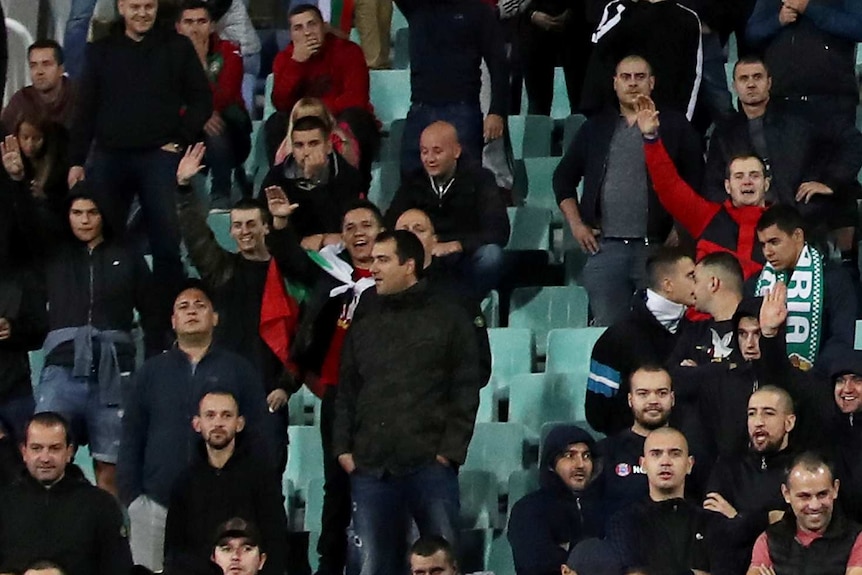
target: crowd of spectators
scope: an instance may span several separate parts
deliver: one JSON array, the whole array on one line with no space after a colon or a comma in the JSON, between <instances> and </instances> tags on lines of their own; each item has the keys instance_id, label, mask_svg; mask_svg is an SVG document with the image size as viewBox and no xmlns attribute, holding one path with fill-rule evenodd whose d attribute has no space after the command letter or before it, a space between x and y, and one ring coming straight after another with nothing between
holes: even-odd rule
<instances>
[{"instance_id":1,"label":"crowd of spectators","mask_svg":"<svg viewBox=\"0 0 862 575\"><path fill-rule=\"evenodd\" d=\"M481 162L489 144L506 139L524 85L530 114L548 115L555 95L586 117L548 181L532 183L553 191L565 229L587 260L577 279L588 293L592 325L606 327L592 349L584 403L587 423L560 422L541 441L538 490L508 504L506 535L517 575L705 575L862 574L862 425L862 351L853 349L862 293L857 248L862 153L856 51L862 36L862 2L843 0L377 0L293 2L277 24L291 40L266 64L261 58L263 34L242 0L116 0L117 19L103 36L86 42L96 0L74 0L63 43L40 38L26 50L32 84L11 95L1 113L0 240L0 575L300 574L309 568L292 546L281 483L290 456L288 402L304 386L318 398L324 481L316 575L456 575L461 551L459 480L493 362L481 301L521 272L504 251L511 232L507 207L516 202ZM410 102L400 143L401 182L385 207L368 200L374 164L387 133L370 95L370 70L389 69L393 5L403 14L409 30ZM254 87L271 65L273 113L262 121L264 176L258 190L246 172L258 106ZM219 244L207 214L228 214L233 250ZM73 462L79 445L89 445L96 485ZM45 363L32 379L28 353L39 350ZM566 89L554 94L554 67L562 67ZM725 63L732 35L738 61ZM352 16L360 44L347 38Z\"/></svg>"}]
</instances>

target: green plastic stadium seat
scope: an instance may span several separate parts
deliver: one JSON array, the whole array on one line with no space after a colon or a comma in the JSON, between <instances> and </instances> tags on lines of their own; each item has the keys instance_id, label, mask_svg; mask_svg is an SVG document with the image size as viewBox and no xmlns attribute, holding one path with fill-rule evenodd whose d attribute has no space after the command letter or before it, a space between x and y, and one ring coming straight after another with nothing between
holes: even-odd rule
<instances>
[{"instance_id":1,"label":"green plastic stadium seat","mask_svg":"<svg viewBox=\"0 0 862 575\"><path fill-rule=\"evenodd\" d=\"M372 180L367 198L376 205L384 214L392 201L400 185L400 170L398 161L383 161L375 164L372 168Z\"/></svg>"},{"instance_id":2,"label":"green plastic stadium seat","mask_svg":"<svg viewBox=\"0 0 862 575\"><path fill-rule=\"evenodd\" d=\"M552 214L549 209L524 206L507 208L510 225L510 237L506 246L506 250L534 250L549 251L551 247L551 236L550 231L552 218Z\"/></svg>"},{"instance_id":3,"label":"green plastic stadium seat","mask_svg":"<svg viewBox=\"0 0 862 575\"><path fill-rule=\"evenodd\" d=\"M492 379L496 381L503 381L514 375L531 372L533 364L533 336L531 330L522 328L497 328L488 330L488 334L492 358Z\"/></svg>"},{"instance_id":4,"label":"green plastic stadium seat","mask_svg":"<svg viewBox=\"0 0 862 575\"><path fill-rule=\"evenodd\" d=\"M410 107L410 70L370 70L370 98L375 110L376 117L386 126L397 119L405 118Z\"/></svg>"},{"instance_id":5,"label":"green plastic stadium seat","mask_svg":"<svg viewBox=\"0 0 862 575\"><path fill-rule=\"evenodd\" d=\"M584 328L567 328L550 330L548 337L546 371L551 373L574 372L588 374L591 353L596 341L607 328L601 327L588 327Z\"/></svg>"},{"instance_id":6,"label":"green plastic stadium seat","mask_svg":"<svg viewBox=\"0 0 862 575\"><path fill-rule=\"evenodd\" d=\"M230 236L230 213L210 213L207 218L208 225L213 232L218 243L221 247L232 252L236 252L237 248L235 241Z\"/></svg>"},{"instance_id":7,"label":"green plastic stadium seat","mask_svg":"<svg viewBox=\"0 0 862 575\"><path fill-rule=\"evenodd\" d=\"M306 501L310 481L316 477L323 477L323 455L319 428L312 426L298 426L290 425L288 429L290 448L286 472L286 476L294 485L300 500Z\"/></svg>"},{"instance_id":8,"label":"green plastic stadium seat","mask_svg":"<svg viewBox=\"0 0 862 575\"><path fill-rule=\"evenodd\" d=\"M524 287L513 290L510 301L509 326L531 329L535 335L537 355L544 356L547 344L547 334L551 329L570 327L586 327L588 316L588 297L585 289L578 286L547 286L543 287Z\"/></svg>"},{"instance_id":9,"label":"green plastic stadium seat","mask_svg":"<svg viewBox=\"0 0 862 575\"><path fill-rule=\"evenodd\" d=\"M500 314L499 293L495 290L491 290L487 296L483 300L480 307L486 323L486 327L491 328L495 328L500 326Z\"/></svg>"},{"instance_id":10,"label":"green plastic stadium seat","mask_svg":"<svg viewBox=\"0 0 862 575\"><path fill-rule=\"evenodd\" d=\"M568 150L570 144L574 139L586 120L586 117L581 114L573 114L564 119L563 138L563 154Z\"/></svg>"},{"instance_id":11,"label":"green plastic stadium seat","mask_svg":"<svg viewBox=\"0 0 862 575\"><path fill-rule=\"evenodd\" d=\"M510 545L505 533L502 533L493 539L489 546L487 565L487 571L491 572L495 575L515 575L514 561Z\"/></svg>"},{"instance_id":12,"label":"green plastic stadium seat","mask_svg":"<svg viewBox=\"0 0 862 575\"><path fill-rule=\"evenodd\" d=\"M540 157L546 157L551 155L551 145L553 126L553 121L549 116L531 115L508 117L508 124L513 153L513 157L517 159Z\"/></svg>"},{"instance_id":13,"label":"green plastic stadium seat","mask_svg":"<svg viewBox=\"0 0 862 575\"><path fill-rule=\"evenodd\" d=\"M524 468L524 450L525 434L523 426L518 423L476 423L463 470L477 470L491 472L496 479L498 490L503 493L508 491L508 479L512 472Z\"/></svg>"},{"instance_id":14,"label":"green plastic stadium seat","mask_svg":"<svg viewBox=\"0 0 862 575\"><path fill-rule=\"evenodd\" d=\"M458 474L461 508L461 529L482 529L497 528L499 524L498 497L497 482L496 478L491 472L478 470L463 470Z\"/></svg>"}]
</instances>

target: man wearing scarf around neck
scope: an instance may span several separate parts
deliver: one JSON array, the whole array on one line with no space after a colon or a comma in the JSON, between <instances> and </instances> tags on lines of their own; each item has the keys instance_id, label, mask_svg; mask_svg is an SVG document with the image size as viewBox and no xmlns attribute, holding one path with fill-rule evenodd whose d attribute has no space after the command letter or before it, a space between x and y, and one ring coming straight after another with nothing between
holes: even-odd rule
<instances>
[{"instance_id":1,"label":"man wearing scarf around neck","mask_svg":"<svg viewBox=\"0 0 862 575\"><path fill-rule=\"evenodd\" d=\"M827 369L832 361L854 347L855 321L857 314L857 299L850 280L843 270L829 264L823 254L806 241L803 219L795 208L783 205L775 205L766 210L755 228L767 262L757 281L756 288L757 295L763 295L779 281L787 285L788 317L786 327L787 352L792 364L806 371L822 363L822 369Z\"/></svg>"}]
</instances>

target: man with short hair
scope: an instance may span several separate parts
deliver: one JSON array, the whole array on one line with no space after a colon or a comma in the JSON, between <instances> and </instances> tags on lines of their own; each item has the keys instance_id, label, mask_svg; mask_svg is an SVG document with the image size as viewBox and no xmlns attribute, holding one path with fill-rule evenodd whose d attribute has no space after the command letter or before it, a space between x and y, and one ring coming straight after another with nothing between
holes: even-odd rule
<instances>
[{"instance_id":1,"label":"man with short hair","mask_svg":"<svg viewBox=\"0 0 862 575\"><path fill-rule=\"evenodd\" d=\"M118 0L117 6L123 24L106 37L89 45L85 68L78 82L79 92L71 133L69 183L70 188L86 175L109 201L105 215L118 233L125 229L133 199L138 199L153 258L153 271L158 281L155 288L162 315L166 321L174 296L183 281L184 273L180 255L180 236L174 194L176 168L185 148L196 140L212 112L212 95L201 63L190 41L172 30L155 27L158 0Z\"/></svg>"},{"instance_id":2,"label":"man with short hair","mask_svg":"<svg viewBox=\"0 0 862 575\"><path fill-rule=\"evenodd\" d=\"M272 440L273 432L266 417L266 402L263 384L252 366L244 359L213 344L213 334L219 315L214 311L211 297L200 280L189 280L177 295L171 321L177 337L177 344L173 349L146 361L137 373L131 399L125 412L118 470L119 499L128 507L131 532L131 545L135 563L156 571L162 569L165 520L171 491L177 479L193 460L195 436L189 424L198 407L198 400L210 390L219 388L231 392L245 416L249 443L257 455L274 467L276 455Z\"/></svg>"},{"instance_id":3,"label":"man with short hair","mask_svg":"<svg viewBox=\"0 0 862 575\"><path fill-rule=\"evenodd\" d=\"M17 122L22 116L44 118L70 128L76 99L76 93L73 83L64 73L64 55L62 47L55 41L50 39L42 39L31 44L27 49L31 85L22 88L12 96L0 115L0 119L7 133L14 133Z\"/></svg>"},{"instance_id":4,"label":"man with short hair","mask_svg":"<svg viewBox=\"0 0 862 575\"><path fill-rule=\"evenodd\" d=\"M835 506L839 490L839 482L831 465L821 456L812 452L803 452L792 461L781 486L781 492L792 513L785 513L781 520L767 528L756 540L747 575L760 575L764 573L796 573L806 565L817 566L818 572L830 575L859 575L862 571L862 526L845 517L840 508Z\"/></svg>"},{"instance_id":5,"label":"man with short hair","mask_svg":"<svg viewBox=\"0 0 862 575\"><path fill-rule=\"evenodd\" d=\"M203 449L198 449L198 457L176 482L172 491L165 528L165 561L169 566L172 561L195 560L205 563L211 555L211 537L217 526L231 517L242 516L260 527L264 548L269 549L268 560L263 573L282 575L284 570L287 527L280 484L267 465L256 458L242 433L246 419L241 415L237 401L231 393L215 389L200 399L198 412L192 420L192 425L203 441Z\"/></svg>"},{"instance_id":6,"label":"man with short hair","mask_svg":"<svg viewBox=\"0 0 862 575\"><path fill-rule=\"evenodd\" d=\"M855 416L862 413L862 350L847 351L840 359L833 362L830 372L830 379L832 384L828 410L823 410L829 415L823 418L832 425L820 437L827 437L832 441L836 471L836 477L840 479L844 488L842 492L842 506L847 515L856 521L862 521L862 459L858 456L862 448L862 426L855 420Z\"/></svg>"},{"instance_id":7,"label":"man with short hair","mask_svg":"<svg viewBox=\"0 0 862 575\"><path fill-rule=\"evenodd\" d=\"M644 451L644 441L651 431L668 425L675 402L675 398L670 374L660 365L644 364L636 369L629 377L628 403L634 422L630 428L604 438L597 444L596 451L601 457L603 465L599 479L606 510L605 520L610 519L616 512L641 499L648 493L648 482L640 460Z\"/></svg>"},{"instance_id":8,"label":"man with short hair","mask_svg":"<svg viewBox=\"0 0 862 575\"><path fill-rule=\"evenodd\" d=\"M627 403L631 373L644 364L663 365L672 352L685 323L684 315L688 306L694 304L694 262L686 252L673 248L660 248L646 263L648 287L633 298L629 314L604 332L593 347L585 400L586 419L593 429L610 436L630 427L633 423L631 410Z\"/></svg>"},{"instance_id":9,"label":"man with short hair","mask_svg":"<svg viewBox=\"0 0 862 575\"><path fill-rule=\"evenodd\" d=\"M412 515L421 535L436 534L457 541L460 503L458 491L457 469L464 461L473 430L481 386L480 365L471 319L457 306L432 294L421 277L424 252L420 241L410 232L399 230L379 234L374 244L372 272L380 300L378 313L364 315L350 326L343 348L334 427L334 450L342 467L350 476L354 526L364 571L394 573L404 569L404 536Z\"/></svg>"},{"instance_id":10,"label":"man with short hair","mask_svg":"<svg viewBox=\"0 0 862 575\"><path fill-rule=\"evenodd\" d=\"M468 286L470 295L479 301L498 285L503 273L503 247L508 241L510 226L504 203L491 173L481 166L471 165L460 159L462 150L458 132L452 124L438 120L422 131L420 144L423 172L404 182L396 193L386 213L387 224L392 227L403 212L415 208L422 210L429 216L435 228L438 239L433 254Z\"/></svg>"},{"instance_id":11,"label":"man with short hair","mask_svg":"<svg viewBox=\"0 0 862 575\"><path fill-rule=\"evenodd\" d=\"M757 537L770 523L774 523L783 515L785 506L780 487L787 467L791 462L794 452L790 445L790 432L795 428L796 416L792 398L786 390L769 385L761 387L750 396L747 410L749 446L748 452L728 457L720 457L712 470L703 507L725 517L722 528L726 536L723 540L723 548L734 565L734 572L741 573L750 562L752 548Z\"/></svg>"},{"instance_id":12,"label":"man with short hair","mask_svg":"<svg viewBox=\"0 0 862 575\"><path fill-rule=\"evenodd\" d=\"M667 241L673 229L673 220L659 202L644 164L642 137L636 125L635 101L638 95L652 95L656 80L649 62L637 55L627 55L616 63L613 80L617 104L588 119L566 151L554 173L553 186L556 199L574 238L588 257L582 273L582 283L588 291L591 311L596 325L611 325L625 315L634 292L648 285L645 266L647 258ZM694 187L699 186L703 167L702 150L698 137L681 112L666 110L661 113L665 125L662 133L675 164L680 166L683 179ZM583 179L583 194L577 191Z\"/></svg>"},{"instance_id":13,"label":"man with short hair","mask_svg":"<svg viewBox=\"0 0 862 575\"><path fill-rule=\"evenodd\" d=\"M453 547L446 539L438 535L422 536L412 545L409 556L410 570L411 575L459 575L460 571Z\"/></svg>"},{"instance_id":14,"label":"man with short hair","mask_svg":"<svg viewBox=\"0 0 862 575\"><path fill-rule=\"evenodd\" d=\"M302 248L293 226L288 223L297 206L291 203L281 188L271 187L266 189L270 213L273 217L272 229L267 238L268 249L279 262L284 262L283 270L286 275L311 288L295 338L291 342L289 353L307 387L321 399L320 422L325 481L320 533L317 548L320 558L318 571L322 574L335 574L343 572L347 554L346 529L351 521L350 478L338 463L333 445L333 430L335 415L335 402L343 344L357 308L374 282L371 276L372 252L376 237L383 228L383 219L378 208L367 200L357 200L349 204L341 219L341 242L324 247L313 259Z\"/></svg>"},{"instance_id":15,"label":"man with short hair","mask_svg":"<svg viewBox=\"0 0 862 575\"><path fill-rule=\"evenodd\" d=\"M280 450L279 469L285 469L287 457L288 398L299 386L287 369L288 347L299 318L299 305L285 287L284 263L279 264L267 248L266 238L270 231L270 215L262 203L252 199L241 199L230 210L230 234L236 245L236 254L220 246L208 224L205 210L192 188L189 180L201 169L206 147L199 143L186 151L178 167L177 176L179 222L191 261L208 287L212 290L219 319L215 334L216 341L229 350L242 356L255 367L264 383L271 420L277 435L274 440Z\"/></svg>"},{"instance_id":16,"label":"man with short hair","mask_svg":"<svg viewBox=\"0 0 862 575\"><path fill-rule=\"evenodd\" d=\"M120 509L112 496L89 483L78 468L71 463L74 453L68 424L58 413L42 412L32 417L21 445L21 454L28 471L0 494L0 573L21 572L34 561L48 557L64 566L68 575L115 575L129 573L132 567L129 545Z\"/></svg>"},{"instance_id":17,"label":"man with short hair","mask_svg":"<svg viewBox=\"0 0 862 575\"><path fill-rule=\"evenodd\" d=\"M251 121L242 97L243 63L238 44L221 39L216 32L210 4L203 0L182 0L175 25L176 31L190 39L207 76L213 97L213 112L203 127L207 156L207 163L212 176L210 209L228 209L231 204L232 174L238 173L241 180L245 173L241 167L251 148Z\"/></svg>"},{"instance_id":18,"label":"man with short hair","mask_svg":"<svg viewBox=\"0 0 862 575\"><path fill-rule=\"evenodd\" d=\"M510 515L507 536L512 549L516 573L520 575L558 575L561 565L565 564L570 550L583 539L601 536L603 532L604 512L599 477L601 466L596 457L595 441L588 432L575 425L558 425L551 430L543 442L539 476L540 488L515 502Z\"/></svg>"},{"instance_id":19,"label":"man with short hair","mask_svg":"<svg viewBox=\"0 0 862 575\"><path fill-rule=\"evenodd\" d=\"M780 282L787 286L788 315L786 325L787 354L794 365L805 372L816 366L822 374L827 374L832 361L854 347L857 298L849 277L843 269L829 264L823 254L806 240L805 225L800 214L792 206L776 205L769 208L756 223L757 236L767 263L757 280L756 293L761 296Z\"/></svg>"},{"instance_id":20,"label":"man with short hair","mask_svg":"<svg viewBox=\"0 0 862 575\"><path fill-rule=\"evenodd\" d=\"M306 116L295 121L290 136L293 149L282 163L272 167L263 182L262 189L267 190L273 187L281 188L293 204L297 204L292 220L292 227L300 238L305 249L318 251L325 246L340 243L341 217L349 204L353 201L364 197L367 189L358 170L349 164L342 156L332 149L329 129L322 119L314 116Z\"/></svg>"},{"instance_id":21,"label":"man with short hair","mask_svg":"<svg viewBox=\"0 0 862 575\"><path fill-rule=\"evenodd\" d=\"M222 571L224 575L256 575L262 571L267 562L268 556L261 545L262 540L255 525L242 518L237 517L226 521L217 531L216 541L212 551L212 560Z\"/></svg>"},{"instance_id":22,"label":"man with short hair","mask_svg":"<svg viewBox=\"0 0 862 575\"><path fill-rule=\"evenodd\" d=\"M704 196L714 201L722 201L726 194L723 183L728 160L734 155L745 151L754 152L764 160L771 185L766 197L769 203L782 203L796 206L812 225L826 225L826 218L830 219L830 227L841 205L836 195L844 196L847 192L844 188L855 181L862 163L862 135L852 126L848 126L843 135L842 146L827 146L815 138L816 134L803 118L789 113L771 99L772 77L762 59L756 56L746 56L735 63L733 71L733 82L741 104L741 111L733 115L717 127L711 139L703 191Z\"/></svg>"},{"instance_id":23,"label":"man with short hair","mask_svg":"<svg viewBox=\"0 0 862 575\"><path fill-rule=\"evenodd\" d=\"M358 45L331 32L316 5L311 3L295 4L288 14L288 21L291 43L275 57L273 64L274 81L271 99L277 113L267 118L265 127L268 155L271 161L286 132L290 113L297 101L304 97L319 98L338 121L346 122L357 139L360 147L360 173L370 182L370 168L380 137L377 123L370 100L370 82L369 73L362 50Z\"/></svg>"},{"instance_id":24,"label":"man with short hair","mask_svg":"<svg viewBox=\"0 0 862 575\"><path fill-rule=\"evenodd\" d=\"M104 216L102 197L94 193L89 182L81 182L71 191L68 205L67 218L71 239L51 245L44 269L48 319L48 333L43 345L44 364L35 393L35 412L52 411L63 414L72 427L74 442L88 445L93 459L97 485L116 495L116 466L119 455L123 413L130 406L126 404L132 375L136 367L136 348L132 333L136 309L144 332L145 352L147 356L158 354L163 350L157 307L153 297L153 278L143 256L130 246L114 238L109 224Z\"/></svg>"},{"instance_id":25,"label":"man with short hair","mask_svg":"<svg viewBox=\"0 0 862 575\"><path fill-rule=\"evenodd\" d=\"M715 251L726 251L736 256L742 266L745 280L762 270L764 259L754 239L754 225L766 208L766 194L769 188L769 181L762 160L749 151L729 159L725 181L725 190L729 196L723 203L711 202L700 196L695 189L681 178L674 161L668 154L659 131L659 115L654 103L648 96L639 95L635 102L638 125L644 137L644 150L649 174L658 198L666 210L697 242L697 261Z\"/></svg>"},{"instance_id":26,"label":"man with short hair","mask_svg":"<svg viewBox=\"0 0 862 575\"><path fill-rule=\"evenodd\" d=\"M696 575L710 573L717 565L717 541L713 540L712 519L708 512L696 505L683 499L687 474L691 473L695 460L689 456L688 444L683 433L669 427L661 427L650 432L645 441L640 464L646 473L649 487L648 497L621 510L610 521L607 536L622 564L624 573L648 573L658 575L671 575L690 571Z\"/></svg>"}]
</instances>

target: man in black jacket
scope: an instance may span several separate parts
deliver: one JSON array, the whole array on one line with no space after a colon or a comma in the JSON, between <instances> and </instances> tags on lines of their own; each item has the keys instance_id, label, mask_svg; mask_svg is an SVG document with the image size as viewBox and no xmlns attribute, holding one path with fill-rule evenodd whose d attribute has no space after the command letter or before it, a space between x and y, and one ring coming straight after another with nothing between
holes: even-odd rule
<instances>
[{"instance_id":1,"label":"man in black jacket","mask_svg":"<svg viewBox=\"0 0 862 575\"><path fill-rule=\"evenodd\" d=\"M380 234L374 244L372 271L380 300L377 312L356 319L349 331L343 348L333 444L341 465L351 476L353 522L361 547L363 571L393 573L405 570L406 548L404 535L413 516L422 535L438 534L454 544L458 540L459 502L457 467L464 463L479 403L480 366L472 323L459 307L430 294L424 281L420 281L424 254L420 241L410 232L399 230Z\"/></svg>"},{"instance_id":2,"label":"man in black jacket","mask_svg":"<svg viewBox=\"0 0 862 575\"><path fill-rule=\"evenodd\" d=\"M267 464L258 460L251 454L242 434L246 422L232 393L215 390L208 393L201 398L197 415L192 420L193 427L203 440L198 458L176 482L168 509L165 533L165 560L168 567L174 561L196 560L204 565L209 559L212 551L212 535L221 523L233 517L241 517L256 524L260 529L263 548L268 549L266 565L260 573L282 575L285 567L284 550L286 544L287 528L281 486Z\"/></svg>"},{"instance_id":3,"label":"man in black jacket","mask_svg":"<svg viewBox=\"0 0 862 575\"><path fill-rule=\"evenodd\" d=\"M703 191L703 195L709 200L719 202L726 198L724 183L727 166L730 160L738 154L755 152L764 161L771 184L767 194L767 202L795 205L812 225L832 224L850 184L854 184L862 162L862 137L853 125L846 126L835 145L816 139L816 133L803 117L786 112L779 101L771 99L772 76L760 57L749 56L741 59L734 65L733 82L741 104L741 110L719 125L711 137Z\"/></svg>"},{"instance_id":4,"label":"man in black jacket","mask_svg":"<svg viewBox=\"0 0 862 575\"><path fill-rule=\"evenodd\" d=\"M217 389L231 392L245 416L249 447L273 468L277 459L272 440L273 433L266 415L266 398L260 377L246 360L213 344L213 330L219 319L213 308L211 298L200 280L189 280L183 290L177 295L172 323L177 336L177 344L172 350L148 359L136 375L129 404L125 411L117 477L120 499L129 509L131 545L135 563L156 571L162 569L164 528L171 491L176 480L194 459L194 449L199 439L189 424L198 409L198 400L210 390Z\"/></svg>"},{"instance_id":5,"label":"man in black jacket","mask_svg":"<svg viewBox=\"0 0 862 575\"><path fill-rule=\"evenodd\" d=\"M433 254L446 266L463 278L473 296L480 300L492 289L496 287L503 273L503 247L508 241L510 227L504 203L491 173L482 167L469 164L461 159L461 136L452 124L445 122L434 122L422 131L421 142L423 171L415 174L399 188L386 214L386 224L392 229L399 216L408 209L421 209L430 217L439 239Z\"/></svg>"},{"instance_id":6,"label":"man in black jacket","mask_svg":"<svg viewBox=\"0 0 862 575\"><path fill-rule=\"evenodd\" d=\"M553 428L544 440L539 475L540 489L515 502L511 512L507 536L512 548L516 572L520 575L559 575L561 565L565 564L570 550L580 541L589 537L601 537L604 519L601 491L596 481L601 469L595 450L595 440L585 431L576 425L560 425Z\"/></svg>"},{"instance_id":7,"label":"man in black jacket","mask_svg":"<svg viewBox=\"0 0 862 575\"><path fill-rule=\"evenodd\" d=\"M95 143L87 174L110 202L105 214L118 232L124 229L133 198L138 197L153 256L153 270L159 281L156 287L164 319L168 317L172 297L180 287L184 276L180 255L180 236L174 194L176 168L184 148L195 141L212 112L212 95L201 63L189 39L172 31L154 27L158 0L118 0L117 8L122 18L121 29L88 46L85 68L79 83L79 99L71 133L69 187L83 179L91 145Z\"/></svg>"},{"instance_id":8,"label":"man in black jacket","mask_svg":"<svg viewBox=\"0 0 862 575\"><path fill-rule=\"evenodd\" d=\"M348 163L342 156L333 150L330 141L330 130L320 118L309 116L296 120L290 135L293 150L282 163L272 167L263 182L263 190L278 186L296 206L292 221L295 232L301 239L303 248L316 251L325 246L340 243L341 218L348 205L364 196L367 188L359 171Z\"/></svg>"},{"instance_id":9,"label":"man in black jacket","mask_svg":"<svg viewBox=\"0 0 862 575\"><path fill-rule=\"evenodd\" d=\"M618 107L609 107L586 121L554 172L553 186L557 201L574 237L588 257L581 279L589 294L591 311L597 325L611 325L624 316L634 290L646 288L645 261L654 251L666 241L673 228L673 220L663 208L654 192L645 167L642 140L636 125L634 102L638 95L651 95L656 82L651 65L641 57L628 55L617 63L613 81ZM681 176L693 187L699 186L703 167L701 148L697 135L680 112L662 111L662 120L668 123L667 131L662 132L670 141L669 152L684 171ZM578 186L583 179L583 195L578 200Z\"/></svg>"},{"instance_id":10,"label":"man in black jacket","mask_svg":"<svg viewBox=\"0 0 862 575\"><path fill-rule=\"evenodd\" d=\"M663 248L647 260L648 289L633 298L631 311L622 319L606 330L593 347L585 400L585 411L587 420L593 429L610 436L630 427L633 421L627 398L631 373L643 364L663 365L673 350L683 326L686 306L694 304L694 261L685 252L671 248Z\"/></svg>"},{"instance_id":11,"label":"man in black jacket","mask_svg":"<svg viewBox=\"0 0 862 575\"><path fill-rule=\"evenodd\" d=\"M655 99L662 110L675 110L692 119L701 81L702 64L701 23L696 13L674 0L653 0L647 1L613 0L605 6L601 19L592 36L593 48L588 66L580 108L588 115L598 113L614 100L607 82L616 63L628 54L641 54L651 65L657 79Z\"/></svg>"},{"instance_id":12,"label":"man in black jacket","mask_svg":"<svg viewBox=\"0 0 862 575\"><path fill-rule=\"evenodd\" d=\"M68 575L124 575L130 572L132 565L128 541L120 509L113 497L89 483L78 468L71 464L74 448L66 421L57 413L45 412L34 416L28 426L21 450L27 469L9 488L0 493L0 573L21 572L37 559L50 559L62 565Z\"/></svg>"},{"instance_id":13,"label":"man in black jacket","mask_svg":"<svg viewBox=\"0 0 862 575\"><path fill-rule=\"evenodd\" d=\"M713 538L712 518L708 512L683 498L686 479L694 464L693 458L689 456L688 445L683 434L669 426L653 430L645 441L641 465L646 472L649 484L649 495L646 499L619 512L610 521L607 536L626 573L648 573L652 575L674 575L691 571L696 575L711 572L716 566L716 542Z\"/></svg>"},{"instance_id":14,"label":"man in black jacket","mask_svg":"<svg viewBox=\"0 0 862 575\"><path fill-rule=\"evenodd\" d=\"M56 241L44 267L48 307L48 334L43 345L44 365L36 392L36 412L54 411L62 414L72 425L74 441L80 444L88 443L94 460L97 485L116 495L115 468L118 458L124 402L135 366L136 349L132 334L135 309L140 314L147 356L162 351L157 306L153 296L153 278L143 256L130 246L113 238L112 231L103 215L101 198L91 193L89 182L81 182L72 191L67 214L72 241Z\"/></svg>"},{"instance_id":15,"label":"man in black jacket","mask_svg":"<svg viewBox=\"0 0 862 575\"><path fill-rule=\"evenodd\" d=\"M703 508L725 516L718 522L725 535L722 539L722 546L728 552L729 564L733 565L731 573L741 573L749 564L753 545L758 535L771 523L781 517L786 507L780 487L795 451L790 447L790 433L794 428L796 420L792 398L786 390L772 386L763 386L750 396L748 407L748 433L750 444L748 452L718 459L712 471Z\"/></svg>"}]
</instances>

